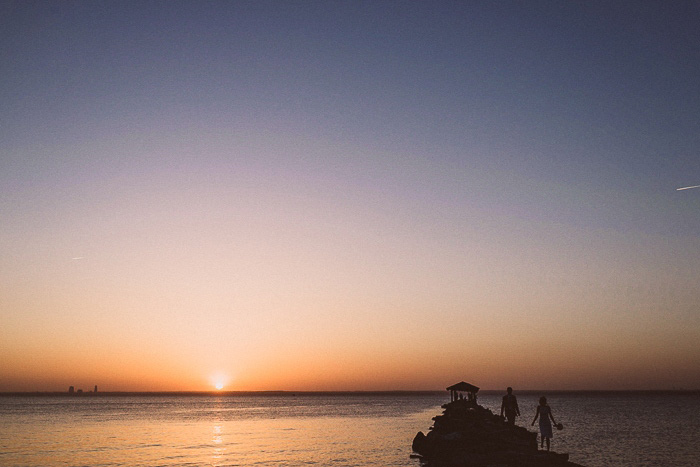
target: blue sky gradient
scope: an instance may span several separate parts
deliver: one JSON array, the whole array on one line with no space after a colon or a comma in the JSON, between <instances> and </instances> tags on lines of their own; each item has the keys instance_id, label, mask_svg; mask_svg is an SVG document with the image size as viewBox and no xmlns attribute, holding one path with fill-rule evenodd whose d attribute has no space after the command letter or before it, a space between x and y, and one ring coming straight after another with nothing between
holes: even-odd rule
<instances>
[{"instance_id":1,"label":"blue sky gradient","mask_svg":"<svg viewBox=\"0 0 700 467\"><path fill-rule=\"evenodd\" d=\"M0 332L1 390L61 389L76 377L122 389L199 389L211 374L227 374L236 389L433 389L466 377L482 387L583 388L700 387L700 315L700 190L675 191L700 182L700 5L696 2L360 2L174 2L6 2L0 9L0 287L3 328ZM60 342L102 349L90 358L63 349ZM102 369L96 362L125 362L119 372ZM342 360L344 373L327 370Z\"/></svg>"}]
</instances>

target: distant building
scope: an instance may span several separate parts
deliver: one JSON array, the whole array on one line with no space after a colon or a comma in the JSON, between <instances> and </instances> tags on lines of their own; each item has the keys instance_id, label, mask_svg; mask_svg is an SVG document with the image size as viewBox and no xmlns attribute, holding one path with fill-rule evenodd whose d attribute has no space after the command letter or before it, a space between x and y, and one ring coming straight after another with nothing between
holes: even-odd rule
<instances>
[{"instance_id":1,"label":"distant building","mask_svg":"<svg viewBox=\"0 0 700 467\"><path fill-rule=\"evenodd\" d=\"M68 392L70 394L74 394L75 391L74 386L70 386Z\"/></svg>"},{"instance_id":2,"label":"distant building","mask_svg":"<svg viewBox=\"0 0 700 467\"><path fill-rule=\"evenodd\" d=\"M97 385L95 385L94 390L95 393L99 392L98 391Z\"/></svg>"},{"instance_id":3,"label":"distant building","mask_svg":"<svg viewBox=\"0 0 700 467\"><path fill-rule=\"evenodd\" d=\"M82 389L78 389L77 392L77 394L82 394L83 392L83 390Z\"/></svg>"}]
</instances>

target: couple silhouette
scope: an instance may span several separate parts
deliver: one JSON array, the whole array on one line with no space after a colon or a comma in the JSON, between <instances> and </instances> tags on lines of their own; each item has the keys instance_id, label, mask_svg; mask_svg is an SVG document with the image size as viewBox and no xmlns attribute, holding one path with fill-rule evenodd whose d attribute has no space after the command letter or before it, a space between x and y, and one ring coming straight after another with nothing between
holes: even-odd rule
<instances>
[{"instance_id":1,"label":"couple silhouette","mask_svg":"<svg viewBox=\"0 0 700 467\"><path fill-rule=\"evenodd\" d=\"M539 418L539 423L541 443L541 448L544 448L545 441L548 452L550 449L550 441L553 435L552 424L559 429L563 428L562 424L557 424L552 414L551 408L547 404L547 399L543 395L539 400L539 404L534 418L531 424L532 427ZM503 396L501 408L501 417L504 417L509 425L515 425L515 416L520 416L520 412L516 398L511 387L507 387L507 394Z\"/></svg>"}]
</instances>

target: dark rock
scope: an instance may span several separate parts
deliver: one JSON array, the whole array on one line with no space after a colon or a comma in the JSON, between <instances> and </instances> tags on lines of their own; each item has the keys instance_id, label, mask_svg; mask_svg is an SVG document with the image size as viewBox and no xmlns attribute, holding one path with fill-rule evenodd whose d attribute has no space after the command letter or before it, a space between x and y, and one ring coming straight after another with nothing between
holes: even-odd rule
<instances>
[{"instance_id":1,"label":"dark rock","mask_svg":"<svg viewBox=\"0 0 700 467\"><path fill-rule=\"evenodd\" d=\"M425 453L428 448L427 444L426 437L422 432L418 432L414 439L412 443L412 448L414 452L419 453Z\"/></svg>"},{"instance_id":2,"label":"dark rock","mask_svg":"<svg viewBox=\"0 0 700 467\"><path fill-rule=\"evenodd\" d=\"M560 454L553 452L539 451L537 447L537 434L522 427L506 424L501 417L472 401L457 400L443 406L444 410L443 414L433 418L434 423L427 435L420 432L413 439L412 450L422 456L422 464L428 467L480 467L493 466L512 467L516 466L531 467L581 467L568 461L568 454Z\"/></svg>"}]
</instances>

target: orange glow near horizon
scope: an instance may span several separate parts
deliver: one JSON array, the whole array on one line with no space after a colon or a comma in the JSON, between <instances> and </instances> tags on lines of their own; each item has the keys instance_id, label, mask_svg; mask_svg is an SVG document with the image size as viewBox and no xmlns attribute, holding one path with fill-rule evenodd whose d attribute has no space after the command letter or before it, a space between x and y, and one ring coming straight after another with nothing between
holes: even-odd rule
<instances>
[{"instance_id":1,"label":"orange glow near horizon","mask_svg":"<svg viewBox=\"0 0 700 467\"><path fill-rule=\"evenodd\" d=\"M695 371L691 363L699 358L693 329L681 327L671 319L653 328L643 315L637 318L638 329L626 330L627 337L620 334L621 318L590 319L585 312L586 303L569 302L556 307L539 309L543 319L531 319L527 313L498 313L510 298L502 296L503 304L473 306L467 314L442 306L442 319L435 319L426 305L385 306L379 302L361 311L350 312L348 306L325 301L315 306L305 301L292 316L281 315L275 320L238 321L248 332L239 331L237 340L229 339L225 315L212 315L220 320L221 329L191 319L185 329L178 329L165 317L154 315L132 332L121 331L118 317L101 316L90 323L71 323L71 339L62 339L60 316L48 318L55 326L23 335L11 319L1 331L0 350L3 364L0 368L0 391L64 391L71 385L85 389L98 385L101 391L205 391L215 387L234 391L279 390L302 391L327 390L440 390L456 381L467 380L485 389L498 389L510 386L526 389L658 389L699 387L698 381L687 377ZM567 313L559 315L559 307L567 307ZM89 325L102 328L89 332Z\"/></svg>"}]
</instances>

